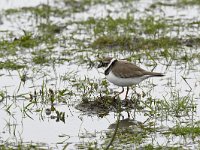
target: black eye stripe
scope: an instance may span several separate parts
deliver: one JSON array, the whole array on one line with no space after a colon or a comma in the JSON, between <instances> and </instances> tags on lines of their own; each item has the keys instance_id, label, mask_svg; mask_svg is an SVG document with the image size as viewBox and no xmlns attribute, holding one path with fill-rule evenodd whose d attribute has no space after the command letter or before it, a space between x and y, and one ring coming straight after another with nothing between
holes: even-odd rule
<instances>
[{"instance_id":1,"label":"black eye stripe","mask_svg":"<svg viewBox=\"0 0 200 150\"><path fill-rule=\"evenodd\" d=\"M108 75L118 60L116 58L105 71L104 74L107 75Z\"/></svg>"}]
</instances>

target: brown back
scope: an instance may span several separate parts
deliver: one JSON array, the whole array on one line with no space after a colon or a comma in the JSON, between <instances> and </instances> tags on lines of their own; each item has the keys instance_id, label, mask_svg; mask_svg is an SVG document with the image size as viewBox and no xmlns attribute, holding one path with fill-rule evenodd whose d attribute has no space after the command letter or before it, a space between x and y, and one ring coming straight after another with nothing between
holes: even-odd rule
<instances>
[{"instance_id":1,"label":"brown back","mask_svg":"<svg viewBox=\"0 0 200 150\"><path fill-rule=\"evenodd\" d=\"M113 74L122 78L140 77L145 75L154 76L162 76L164 75L160 73L150 72L145 70L129 62L125 61L118 61L112 66L112 70Z\"/></svg>"}]
</instances>

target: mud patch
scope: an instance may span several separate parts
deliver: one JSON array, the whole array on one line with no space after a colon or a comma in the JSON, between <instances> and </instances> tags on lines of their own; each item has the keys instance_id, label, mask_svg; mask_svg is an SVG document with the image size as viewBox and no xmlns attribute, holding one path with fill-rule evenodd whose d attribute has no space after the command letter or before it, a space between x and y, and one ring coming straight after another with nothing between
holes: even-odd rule
<instances>
[{"instance_id":1,"label":"mud patch","mask_svg":"<svg viewBox=\"0 0 200 150\"><path fill-rule=\"evenodd\" d=\"M108 115L111 112L116 112L129 111L133 109L135 109L135 105L134 101L130 100L126 100L114 99L113 97L109 96L105 96L101 97L97 97L95 100L91 101L83 101L74 107L76 108L76 109L81 111L88 115L99 115L97 116L101 117Z\"/></svg>"}]
</instances>

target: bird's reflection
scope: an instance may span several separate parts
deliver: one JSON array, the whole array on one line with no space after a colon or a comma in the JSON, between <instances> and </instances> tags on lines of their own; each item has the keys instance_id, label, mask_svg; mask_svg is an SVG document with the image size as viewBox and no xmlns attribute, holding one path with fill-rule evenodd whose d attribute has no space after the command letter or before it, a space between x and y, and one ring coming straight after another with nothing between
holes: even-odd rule
<instances>
[{"instance_id":1,"label":"bird's reflection","mask_svg":"<svg viewBox=\"0 0 200 150\"><path fill-rule=\"evenodd\" d=\"M121 128L127 128L131 126L137 126L142 124L142 122L137 121L133 119L127 118L125 119L123 119L119 121L118 127ZM117 124L117 122L110 124L108 128L109 129L115 129Z\"/></svg>"}]
</instances>

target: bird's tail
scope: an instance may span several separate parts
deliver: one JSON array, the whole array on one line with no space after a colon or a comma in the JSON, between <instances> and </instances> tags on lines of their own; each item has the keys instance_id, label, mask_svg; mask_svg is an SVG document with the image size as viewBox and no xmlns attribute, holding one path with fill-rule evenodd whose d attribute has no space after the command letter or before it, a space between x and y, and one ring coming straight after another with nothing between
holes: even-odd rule
<instances>
[{"instance_id":1,"label":"bird's tail","mask_svg":"<svg viewBox=\"0 0 200 150\"><path fill-rule=\"evenodd\" d=\"M151 76L154 77L152 76L159 77L166 76L164 74L155 72L147 72L146 74Z\"/></svg>"}]
</instances>

